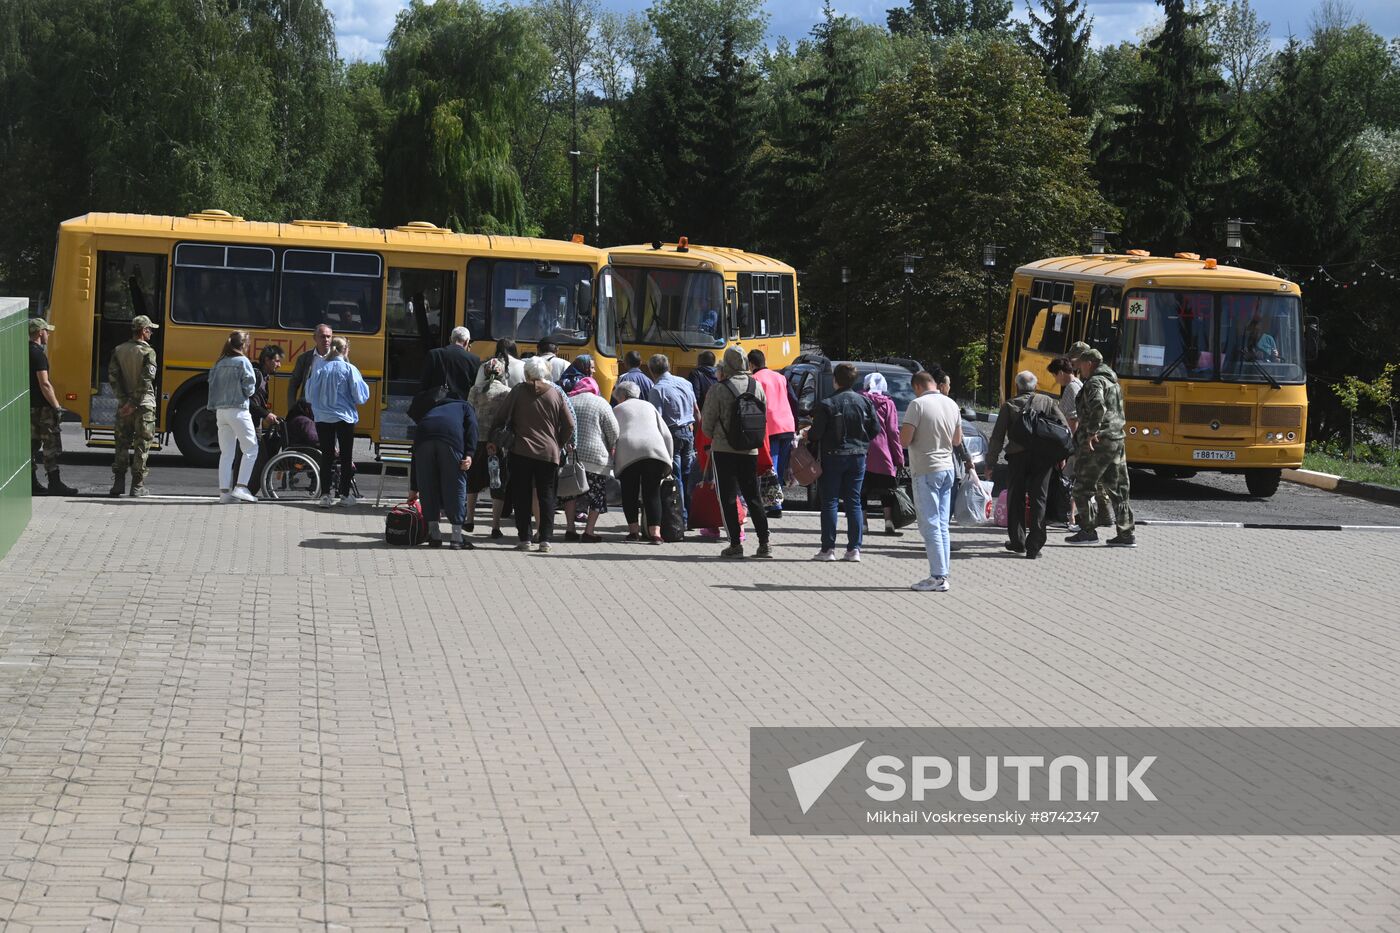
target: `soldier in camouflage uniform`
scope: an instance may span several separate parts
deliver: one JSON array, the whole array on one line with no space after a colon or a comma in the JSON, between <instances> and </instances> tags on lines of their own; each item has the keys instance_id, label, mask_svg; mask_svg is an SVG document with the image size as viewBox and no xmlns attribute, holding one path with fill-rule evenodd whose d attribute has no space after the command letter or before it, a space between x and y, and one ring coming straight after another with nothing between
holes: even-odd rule
<instances>
[{"instance_id":1,"label":"soldier in camouflage uniform","mask_svg":"<svg viewBox=\"0 0 1400 933\"><path fill-rule=\"evenodd\" d=\"M1114 525L1113 512L1101 480L1095 488L1088 512L1078 511L1078 520L1080 526L1095 528L1106 527ZM1086 343L1079 341L1072 344L1067 351L1067 357L1074 369L1074 373L1078 376L1078 359L1092 348ZM1083 396L1082 391L1075 397L1075 419L1077 424L1083 424ZM1080 432L1076 430L1075 440L1081 448L1084 443Z\"/></svg>"},{"instance_id":2,"label":"soldier in camouflage uniform","mask_svg":"<svg viewBox=\"0 0 1400 933\"><path fill-rule=\"evenodd\" d=\"M50 495L77 496L78 490L65 484L61 479L59 461L62 449L60 428L63 410L49 376L49 362L46 350L50 332L56 329L43 318L31 318L28 323L30 342L30 365L29 386L31 421L31 492L33 496ZM37 468L41 460L48 477L47 488L38 481Z\"/></svg>"},{"instance_id":3,"label":"soldier in camouflage uniform","mask_svg":"<svg viewBox=\"0 0 1400 933\"><path fill-rule=\"evenodd\" d=\"M116 453L113 469L114 483L109 493L112 497L122 496L126 490L126 473L129 465L132 478L130 496L145 497L148 452L155 435L157 356L148 341L157 326L146 315L138 315L132 321L132 339L114 349L108 369L108 378L119 405L114 430Z\"/></svg>"},{"instance_id":4,"label":"soldier in camouflage uniform","mask_svg":"<svg viewBox=\"0 0 1400 933\"><path fill-rule=\"evenodd\" d=\"M1135 547L1135 528L1129 501L1129 483L1124 442L1124 412L1122 392L1115 372L1103 363L1102 354L1090 348L1080 353L1076 364L1084 381L1080 396L1081 401L1076 473L1073 494L1077 507L1086 514L1097 485L1101 484L1113 508L1118 533L1107 542L1110 546ZM1081 527L1080 531L1066 539L1069 544L1091 544L1099 542L1095 527Z\"/></svg>"}]
</instances>

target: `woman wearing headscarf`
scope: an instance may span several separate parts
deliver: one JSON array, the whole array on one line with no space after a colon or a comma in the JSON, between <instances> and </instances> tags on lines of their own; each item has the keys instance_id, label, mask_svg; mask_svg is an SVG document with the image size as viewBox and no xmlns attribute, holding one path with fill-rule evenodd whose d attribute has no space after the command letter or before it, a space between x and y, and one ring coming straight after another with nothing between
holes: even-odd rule
<instances>
[{"instance_id":1,"label":"woman wearing headscarf","mask_svg":"<svg viewBox=\"0 0 1400 933\"><path fill-rule=\"evenodd\" d=\"M595 381L589 375L573 380L573 388L567 392L576 430L575 457L584 470L588 481L588 489L585 495L565 503L566 541L576 541L580 539L574 528L578 506L587 503L587 519L581 541L594 544L602 540L595 532L598 517L607 511L606 481L611 452L617 442L619 430L618 422L611 407L600 395Z\"/></svg>"},{"instance_id":2,"label":"woman wearing headscarf","mask_svg":"<svg viewBox=\"0 0 1400 933\"><path fill-rule=\"evenodd\" d=\"M582 380L587 379L594 384L593 394L601 394L593 377L594 373L594 365L592 357L587 354L581 354L571 362L567 368L562 372L557 383L566 394L573 395L573 390Z\"/></svg>"},{"instance_id":3,"label":"woman wearing headscarf","mask_svg":"<svg viewBox=\"0 0 1400 933\"><path fill-rule=\"evenodd\" d=\"M497 340L495 353L492 358L501 361L505 374L505 382L508 389L525 382L524 361L518 357L519 351L516 342L508 338L501 338ZM478 371L474 386L479 387L484 386L486 382L486 367L482 366Z\"/></svg>"},{"instance_id":4,"label":"woman wearing headscarf","mask_svg":"<svg viewBox=\"0 0 1400 933\"><path fill-rule=\"evenodd\" d=\"M469 401L477 415L479 443L468 476L468 498L466 512L466 531L474 531L474 516L479 493L489 490L492 503L492 526L490 537L496 541L504 537L500 526L503 509L508 493L506 458L503 451L496 454L499 485L493 489L491 482L490 459L486 447L493 430L503 422L505 401L509 393L506 364L501 359L492 357L481 368L478 383L470 390Z\"/></svg>"},{"instance_id":5,"label":"woman wearing headscarf","mask_svg":"<svg viewBox=\"0 0 1400 933\"><path fill-rule=\"evenodd\" d=\"M888 394L887 379L876 371L865 376L860 394L866 397L873 406L880 429L870 441L866 459L866 468L863 490L879 494L885 520L885 534L897 536L903 534L895 528L893 520L893 500L899 469L904 465L904 455L899 436L898 414L894 401Z\"/></svg>"}]
</instances>

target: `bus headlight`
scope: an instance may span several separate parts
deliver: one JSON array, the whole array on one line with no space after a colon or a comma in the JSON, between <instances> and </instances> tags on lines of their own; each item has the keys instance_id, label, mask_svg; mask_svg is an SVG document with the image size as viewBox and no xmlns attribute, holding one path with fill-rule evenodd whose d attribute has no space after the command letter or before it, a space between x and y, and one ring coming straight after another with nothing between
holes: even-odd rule
<instances>
[{"instance_id":1,"label":"bus headlight","mask_svg":"<svg viewBox=\"0 0 1400 933\"><path fill-rule=\"evenodd\" d=\"M1160 436L1161 432L1160 428L1154 428L1151 434L1155 437Z\"/></svg>"},{"instance_id":2,"label":"bus headlight","mask_svg":"<svg viewBox=\"0 0 1400 933\"><path fill-rule=\"evenodd\" d=\"M1138 429L1134 426L1129 427L1129 432L1131 435L1135 435L1138 433Z\"/></svg>"},{"instance_id":3,"label":"bus headlight","mask_svg":"<svg viewBox=\"0 0 1400 933\"><path fill-rule=\"evenodd\" d=\"M1274 434L1271 432L1265 434L1265 441L1272 441L1274 438Z\"/></svg>"},{"instance_id":4,"label":"bus headlight","mask_svg":"<svg viewBox=\"0 0 1400 933\"><path fill-rule=\"evenodd\" d=\"M1287 436L1287 440L1290 442L1294 441L1296 438L1295 432L1288 432Z\"/></svg>"}]
</instances>

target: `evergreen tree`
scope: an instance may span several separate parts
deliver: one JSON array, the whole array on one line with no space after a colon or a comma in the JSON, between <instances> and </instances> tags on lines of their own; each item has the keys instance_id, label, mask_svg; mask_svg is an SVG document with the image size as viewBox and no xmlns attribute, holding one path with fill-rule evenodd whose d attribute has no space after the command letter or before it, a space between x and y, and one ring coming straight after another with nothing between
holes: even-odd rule
<instances>
[{"instance_id":1,"label":"evergreen tree","mask_svg":"<svg viewBox=\"0 0 1400 933\"><path fill-rule=\"evenodd\" d=\"M1092 26L1083 0L1039 0L1046 17L1042 18L1028 7L1029 26L1025 38L1026 49L1041 61L1048 82L1066 98L1072 114L1087 117L1094 109L1094 96L1086 72Z\"/></svg>"},{"instance_id":2,"label":"evergreen tree","mask_svg":"<svg viewBox=\"0 0 1400 933\"><path fill-rule=\"evenodd\" d=\"M1110 136L1108 153L1099 168L1107 195L1124 213L1124 238L1128 245L1168 254L1198 246L1205 247L1218 240L1217 223L1223 221L1224 206L1219 203L1230 180L1229 154L1234 135L1228 124L1224 82L1219 73L1217 59L1204 41L1202 14L1188 11L1184 0L1159 0L1167 15L1162 31L1143 47L1146 71L1128 92L1130 108Z\"/></svg>"}]
</instances>

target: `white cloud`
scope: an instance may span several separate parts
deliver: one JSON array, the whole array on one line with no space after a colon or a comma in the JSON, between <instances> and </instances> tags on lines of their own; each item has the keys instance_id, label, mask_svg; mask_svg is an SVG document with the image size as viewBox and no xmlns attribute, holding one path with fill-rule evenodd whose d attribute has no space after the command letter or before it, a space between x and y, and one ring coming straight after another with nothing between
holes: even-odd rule
<instances>
[{"instance_id":1,"label":"white cloud","mask_svg":"<svg viewBox=\"0 0 1400 933\"><path fill-rule=\"evenodd\" d=\"M326 0L326 6L334 17L336 37L340 55L347 60L373 60L379 57L393 28L396 16L408 4L402 0Z\"/></svg>"}]
</instances>

